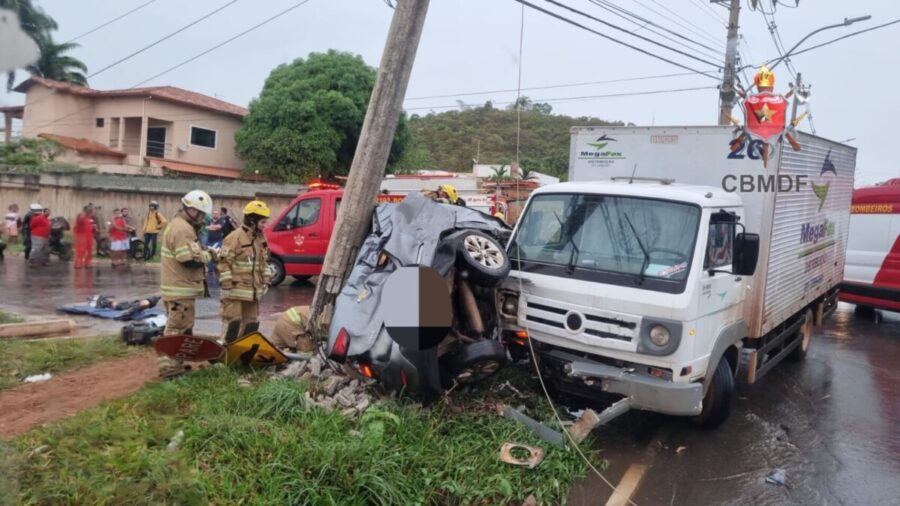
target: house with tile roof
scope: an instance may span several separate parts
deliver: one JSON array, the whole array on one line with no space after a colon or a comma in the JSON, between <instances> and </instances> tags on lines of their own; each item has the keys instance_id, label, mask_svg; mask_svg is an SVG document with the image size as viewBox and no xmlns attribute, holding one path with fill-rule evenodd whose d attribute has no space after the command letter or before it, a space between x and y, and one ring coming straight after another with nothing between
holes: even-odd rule
<instances>
[{"instance_id":1,"label":"house with tile roof","mask_svg":"<svg viewBox=\"0 0 900 506\"><path fill-rule=\"evenodd\" d=\"M17 86L14 90L26 94L24 110L18 112L22 120L21 135L26 138L46 138L56 142L63 148L57 160L97 167L102 172L162 174L166 171L219 178L238 178L244 165L235 152L235 134L247 112L246 108L198 93L170 86L107 90L98 90L38 77L32 77Z\"/></svg>"}]
</instances>

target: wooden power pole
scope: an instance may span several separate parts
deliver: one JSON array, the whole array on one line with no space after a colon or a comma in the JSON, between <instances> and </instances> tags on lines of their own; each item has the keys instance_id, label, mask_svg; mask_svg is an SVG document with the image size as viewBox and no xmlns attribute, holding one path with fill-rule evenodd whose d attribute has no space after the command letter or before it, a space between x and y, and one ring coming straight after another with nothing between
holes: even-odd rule
<instances>
[{"instance_id":1,"label":"wooden power pole","mask_svg":"<svg viewBox=\"0 0 900 506\"><path fill-rule=\"evenodd\" d=\"M348 269L355 258L369 225L398 122L430 0L398 0L396 6L363 126L351 166L340 209L310 310L310 330L315 331L313 323L323 314L330 317L329 309L342 287Z\"/></svg>"},{"instance_id":2,"label":"wooden power pole","mask_svg":"<svg viewBox=\"0 0 900 506\"><path fill-rule=\"evenodd\" d=\"M724 66L724 74L723 83L720 92L720 109L718 125L727 125L731 124L729 116L734 106L736 94L735 91L735 75L736 59L738 43L738 24L740 8L740 0L730 0L730 10Z\"/></svg>"}]
</instances>

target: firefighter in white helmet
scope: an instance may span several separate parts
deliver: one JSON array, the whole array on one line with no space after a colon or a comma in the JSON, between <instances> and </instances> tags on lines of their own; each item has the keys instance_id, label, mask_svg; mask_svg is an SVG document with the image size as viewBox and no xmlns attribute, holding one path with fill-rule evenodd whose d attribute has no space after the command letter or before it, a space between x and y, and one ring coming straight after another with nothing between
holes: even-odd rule
<instances>
[{"instance_id":1,"label":"firefighter in white helmet","mask_svg":"<svg viewBox=\"0 0 900 506\"><path fill-rule=\"evenodd\" d=\"M249 324L258 321L259 305L262 296L266 293L270 277L268 269L268 250L267 243L262 231L271 213L267 205L263 201L255 200L247 204L243 211L243 221L241 227L233 231L224 239L222 247L219 252L217 268L219 276L221 299L220 311L223 323L223 337L227 342L244 335Z\"/></svg>"},{"instance_id":2,"label":"firefighter in white helmet","mask_svg":"<svg viewBox=\"0 0 900 506\"><path fill-rule=\"evenodd\" d=\"M163 234L160 247L161 294L165 307L167 320L164 335L191 335L193 331L195 312L195 299L208 295L205 276L205 265L216 258L215 251L204 249L198 241L198 230L204 225L206 216L211 213L213 206L211 197L205 192L195 189L182 197L182 208L168 224ZM187 369L181 361L162 356L159 361L161 377L168 377L183 373Z\"/></svg>"}]
</instances>

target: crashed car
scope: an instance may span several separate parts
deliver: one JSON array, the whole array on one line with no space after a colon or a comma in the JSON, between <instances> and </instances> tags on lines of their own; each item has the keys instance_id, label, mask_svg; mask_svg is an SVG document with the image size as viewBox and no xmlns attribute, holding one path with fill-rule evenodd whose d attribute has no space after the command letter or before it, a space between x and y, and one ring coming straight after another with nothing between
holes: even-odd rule
<instances>
[{"instance_id":1,"label":"crashed car","mask_svg":"<svg viewBox=\"0 0 900 506\"><path fill-rule=\"evenodd\" d=\"M382 204L375 209L371 232L365 240L346 283L336 299L326 351L332 360L353 363L364 375L379 379L387 388L432 397L455 383L463 384L475 382L497 372L507 362L507 352L500 340L494 289L509 274L510 262L503 247L512 231L501 220L472 209L435 202L419 194L409 194L400 204Z\"/></svg>"}]
</instances>

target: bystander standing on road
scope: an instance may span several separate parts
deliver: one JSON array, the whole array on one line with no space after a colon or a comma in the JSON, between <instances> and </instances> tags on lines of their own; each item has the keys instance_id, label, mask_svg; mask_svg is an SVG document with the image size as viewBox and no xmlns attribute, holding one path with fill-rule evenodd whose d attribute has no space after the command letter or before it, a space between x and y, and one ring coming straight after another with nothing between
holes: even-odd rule
<instances>
[{"instance_id":1,"label":"bystander standing on road","mask_svg":"<svg viewBox=\"0 0 900 506\"><path fill-rule=\"evenodd\" d=\"M128 233L128 226L126 221L122 214L121 210L117 208L113 210L113 218L109 228L111 244L110 246L112 262L111 263L113 268L127 264L127 253L130 249L130 245Z\"/></svg>"},{"instance_id":2,"label":"bystander standing on road","mask_svg":"<svg viewBox=\"0 0 900 506\"><path fill-rule=\"evenodd\" d=\"M144 232L145 256L145 260L150 260L156 255L158 236L167 223L167 219L159 211L159 205L157 201L150 201L149 206L148 213L144 221L143 234Z\"/></svg>"},{"instance_id":3,"label":"bystander standing on road","mask_svg":"<svg viewBox=\"0 0 900 506\"><path fill-rule=\"evenodd\" d=\"M32 214L30 221L30 237L31 251L28 262L31 267L44 266L48 264L49 248L49 238L51 230L51 224L48 217L49 213L49 209L42 209L39 211L35 209ZM33 204L33 206L41 206Z\"/></svg>"},{"instance_id":4,"label":"bystander standing on road","mask_svg":"<svg viewBox=\"0 0 900 506\"><path fill-rule=\"evenodd\" d=\"M41 214L44 208L39 204L33 203L29 206L29 210L26 214L23 219L22 232L24 249L25 259L29 261L32 247L31 223L32 217L36 214Z\"/></svg>"},{"instance_id":5,"label":"bystander standing on road","mask_svg":"<svg viewBox=\"0 0 900 506\"><path fill-rule=\"evenodd\" d=\"M18 205L14 203L8 206L8 213L5 215L4 222L5 235L9 244L14 244L18 242L18 236L22 221L19 212Z\"/></svg>"},{"instance_id":6,"label":"bystander standing on road","mask_svg":"<svg viewBox=\"0 0 900 506\"><path fill-rule=\"evenodd\" d=\"M235 220L229 213L227 208L223 207L220 210L220 217L223 218L222 229L222 235L223 239L229 235L230 233L239 228L238 224Z\"/></svg>"},{"instance_id":7,"label":"bystander standing on road","mask_svg":"<svg viewBox=\"0 0 900 506\"><path fill-rule=\"evenodd\" d=\"M211 221L204 227L206 232L205 245L206 247L216 249L221 247L225 236L223 232L224 225L226 221L221 215L220 210L213 210L212 213ZM208 273L214 273L215 269L215 265L211 262L207 267Z\"/></svg>"},{"instance_id":8,"label":"bystander standing on road","mask_svg":"<svg viewBox=\"0 0 900 506\"><path fill-rule=\"evenodd\" d=\"M95 225L93 206L89 204L84 207L82 212L76 218L75 224L73 232L75 243L75 255L74 268L91 267L92 257L93 241Z\"/></svg>"}]
</instances>

